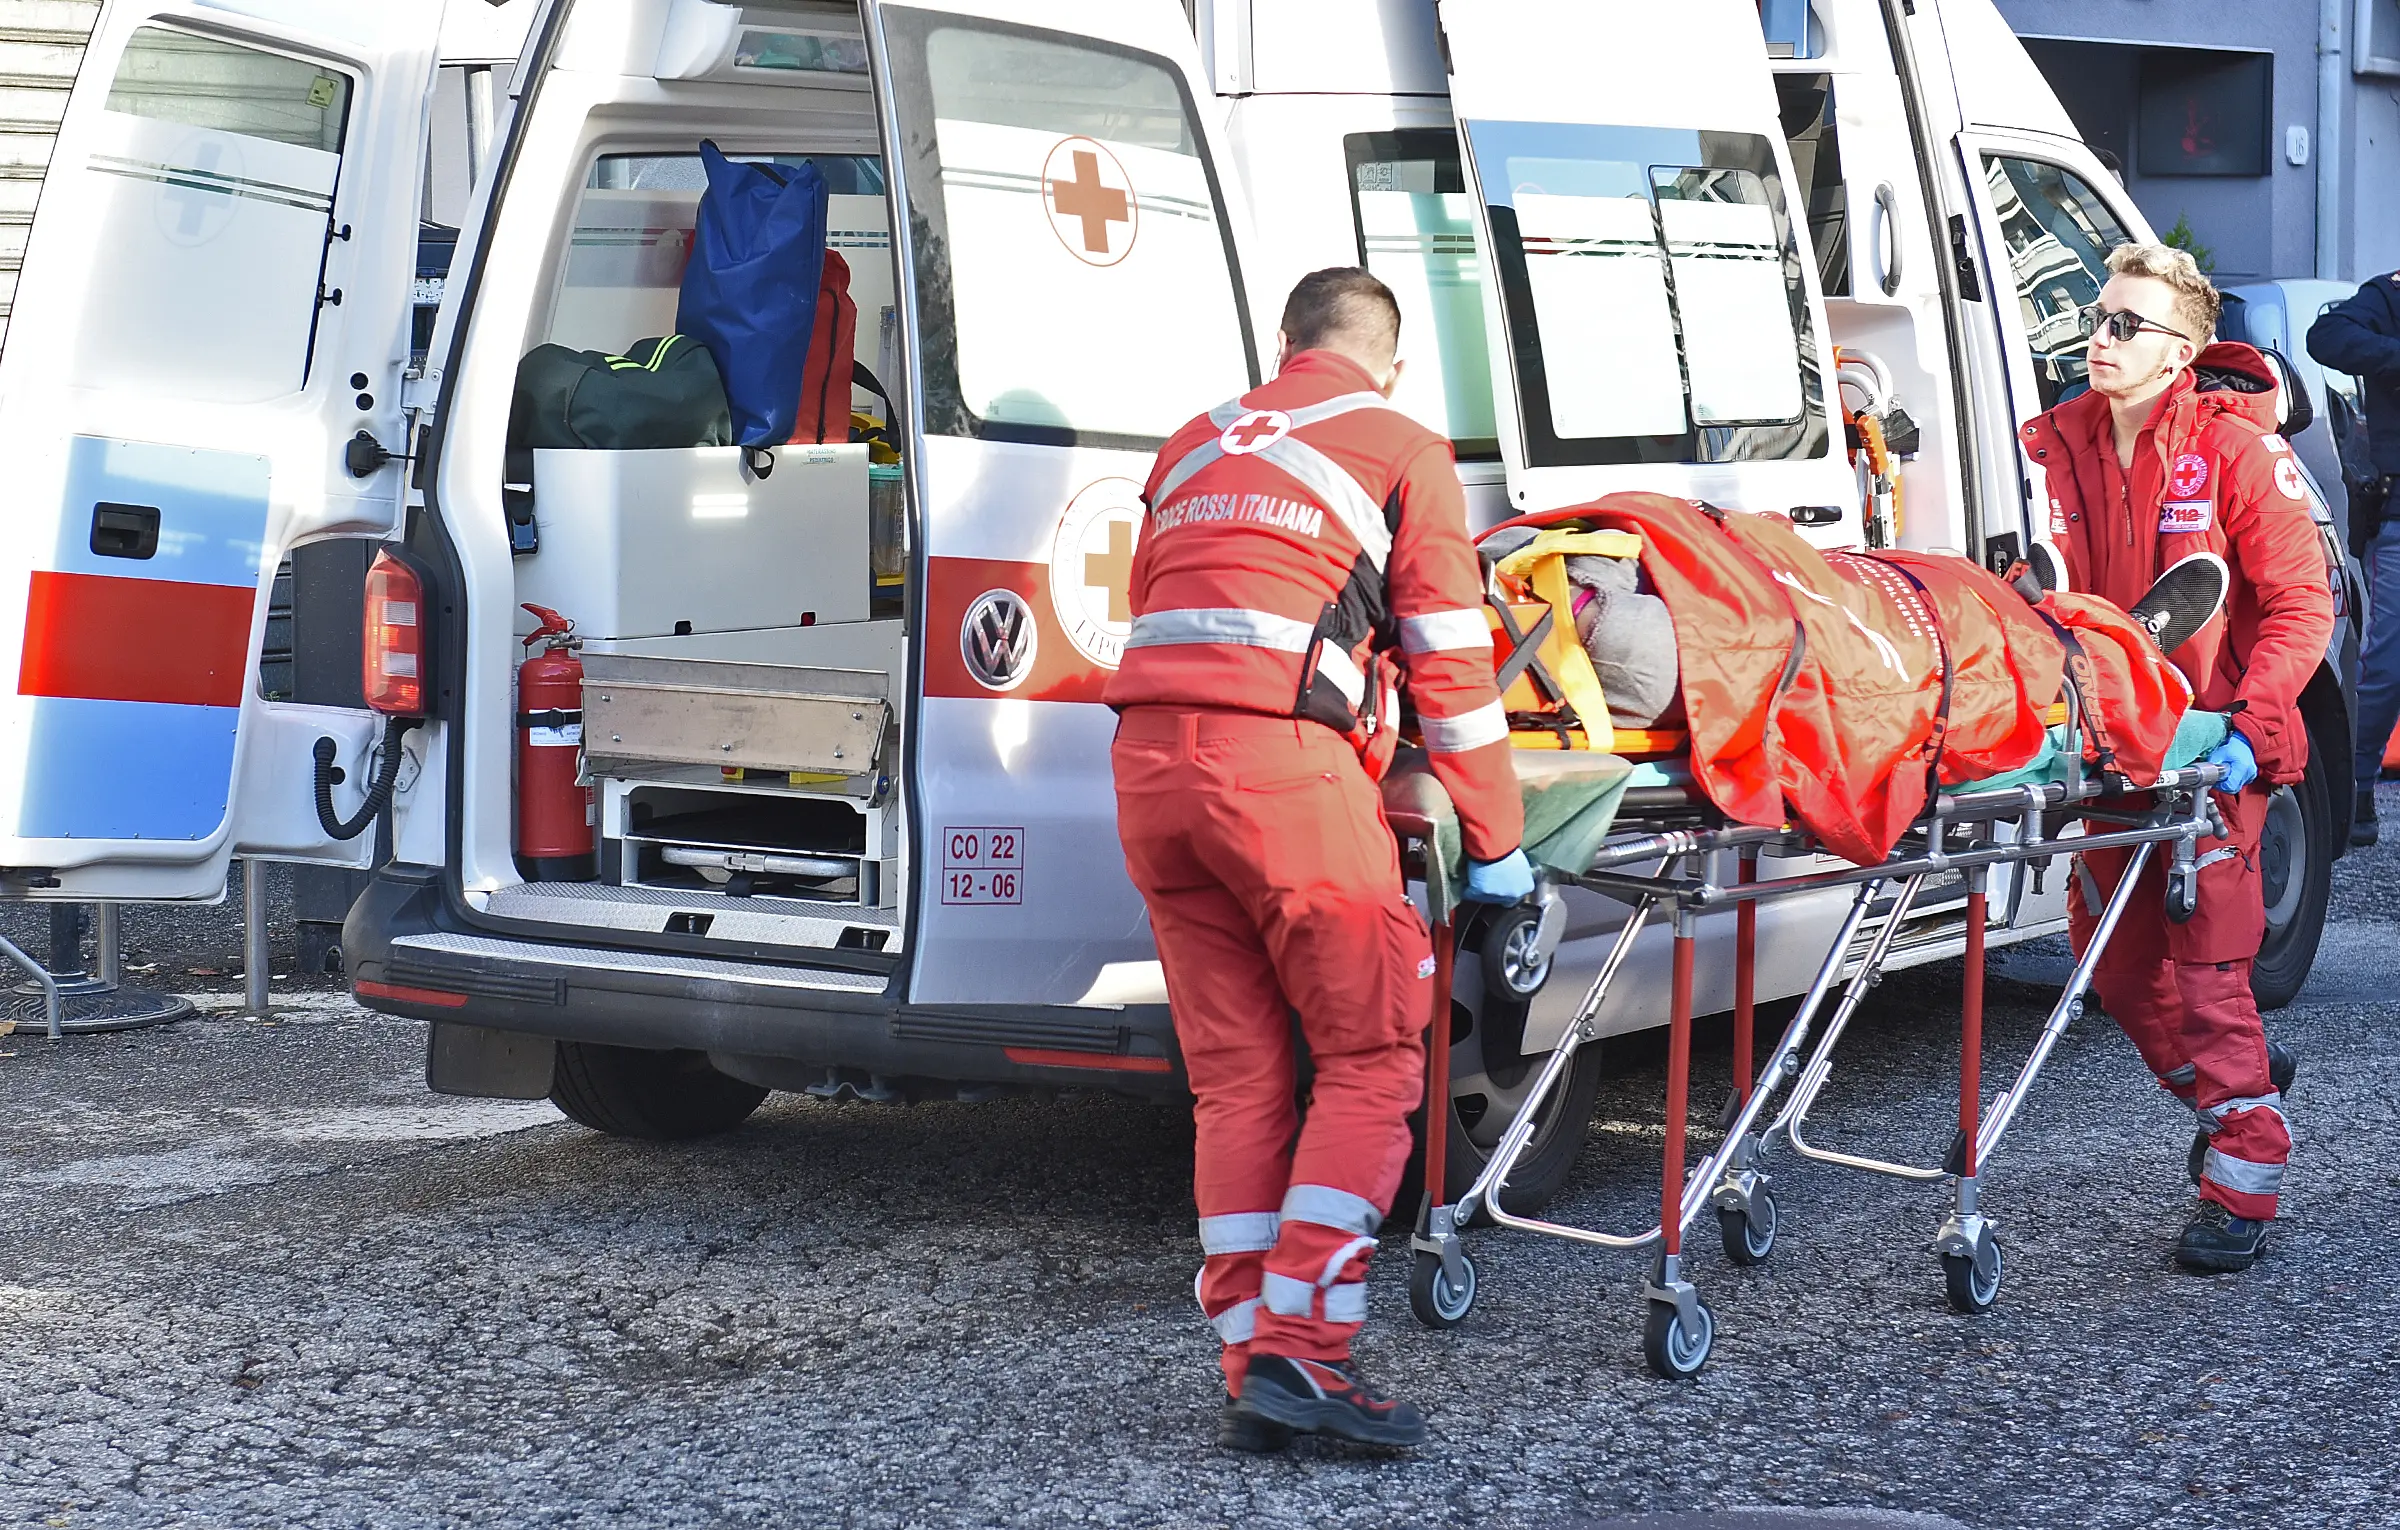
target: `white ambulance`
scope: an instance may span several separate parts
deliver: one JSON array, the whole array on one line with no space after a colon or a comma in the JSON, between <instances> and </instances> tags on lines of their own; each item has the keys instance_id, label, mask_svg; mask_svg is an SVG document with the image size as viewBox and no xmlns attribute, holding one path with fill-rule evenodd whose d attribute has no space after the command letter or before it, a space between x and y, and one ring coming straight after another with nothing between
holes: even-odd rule
<instances>
[{"instance_id":1,"label":"white ambulance","mask_svg":"<svg viewBox=\"0 0 2400 1530\"><path fill-rule=\"evenodd\" d=\"M1150 453L1181 421L1262 379L1283 293L1309 268L1365 263L1402 296L1407 408L1454 440L1477 523L1638 487L1792 514L1828 545L1881 537L2008 562L2043 534L2042 491L2014 428L2081 381L2074 322L2113 243L2149 234L1986 0L745 0L547 0L510 75L424 366L409 368L408 303L440 0L108 0L59 123L0 361L0 448L14 505L1 536L0 661L20 676L0 734L0 876L12 897L214 899L235 856L362 868L389 847L344 936L355 991L374 1007L431 1020L434 1089L552 1099L597 1130L663 1138L728 1128L777 1088L892 1099L1075 1085L1176 1093L1181 1082L1159 967L1114 835L1104 687L1128 630L1126 583ZM672 329L706 138L736 157L815 163L858 307L857 356L898 398L896 469L861 445L785 446L763 474L734 447L509 453L509 404L520 357L546 341L611 352ZM516 677L533 602L578 622L597 862L588 881L533 880L519 860ZM2267 998L2288 1000L2313 957L2346 795L2354 592L2330 534L2327 568L2348 615L2306 702L2316 761L2269 828ZM1479 1162L1558 1033L1621 912L1575 893L1551 979L1528 1008L1462 959L1453 1040L1455 1174ZM368 591L367 698L395 714L267 700L254 665L278 561L328 537L381 543ZM1840 898L1769 903L1761 919L1765 994L1796 991L1840 914ZM1564 1179L1599 1081L1594 1047L1515 1182L1530 1202ZM2000 879L1994 941L2058 930L2064 888ZM1953 955L1964 888L1922 901L1902 962ZM1881 483L1852 466L1843 403L1874 413L1902 457ZM1664 978L1620 984L1612 1031L1664 1020ZM387 826L339 840L369 782L390 783ZM1703 962L1702 1009L1729 1002L1730 962Z\"/></svg>"}]
</instances>

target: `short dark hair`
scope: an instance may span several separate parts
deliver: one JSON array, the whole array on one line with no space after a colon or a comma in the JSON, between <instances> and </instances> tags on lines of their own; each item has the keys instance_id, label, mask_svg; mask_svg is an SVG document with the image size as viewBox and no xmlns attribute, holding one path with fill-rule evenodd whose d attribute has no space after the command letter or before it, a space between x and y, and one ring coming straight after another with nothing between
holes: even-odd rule
<instances>
[{"instance_id":1,"label":"short dark hair","mask_svg":"<svg viewBox=\"0 0 2400 1530\"><path fill-rule=\"evenodd\" d=\"M1340 340L1375 353L1396 354L1401 315L1396 299L1386 285L1362 267L1338 267L1316 270L1303 277L1290 294L1279 326L1294 349L1318 348Z\"/></svg>"}]
</instances>

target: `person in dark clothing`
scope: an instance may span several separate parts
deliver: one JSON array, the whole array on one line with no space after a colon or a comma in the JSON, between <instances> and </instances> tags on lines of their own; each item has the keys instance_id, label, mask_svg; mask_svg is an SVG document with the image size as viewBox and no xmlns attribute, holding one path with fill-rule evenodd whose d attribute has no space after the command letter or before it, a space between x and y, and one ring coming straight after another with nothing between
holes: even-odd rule
<instances>
[{"instance_id":1,"label":"person in dark clothing","mask_svg":"<svg viewBox=\"0 0 2400 1530\"><path fill-rule=\"evenodd\" d=\"M2354 846L2372 845L2379 837L2374 792L2389 741L2400 722L2400 514L2386 519L2388 497L2400 472L2400 271L2364 283L2356 295L2325 310L2306 336L2309 353L2323 366L2357 376L2362 386L2369 451L2364 475L2349 474L2351 543L2371 592L2358 686L2355 746L2356 797L2350 839Z\"/></svg>"}]
</instances>

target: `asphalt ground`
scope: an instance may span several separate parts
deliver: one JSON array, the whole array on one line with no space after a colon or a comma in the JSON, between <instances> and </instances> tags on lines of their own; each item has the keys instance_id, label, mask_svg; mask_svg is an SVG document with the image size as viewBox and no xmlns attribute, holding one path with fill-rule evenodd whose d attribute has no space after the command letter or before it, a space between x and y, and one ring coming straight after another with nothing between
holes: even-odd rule
<instances>
[{"instance_id":1,"label":"asphalt ground","mask_svg":"<svg viewBox=\"0 0 2400 1530\"><path fill-rule=\"evenodd\" d=\"M2000 1307L1979 1319L1949 1313L1929 1243L1945 1209L1939 1192L1778 1163L1784 1231L1770 1265L1735 1271L1703 1236L1694 1273L1719 1320L1715 1359L1696 1382L1659 1381L1641 1363L1637 1263L1523 1234L1476 1235L1483 1296L1465 1326L1428 1334L1405 1313L1405 1240L1386 1239L1362 1359L1376 1379L1426 1404L1434 1438L1411 1458L1306 1444L1270 1460L1218 1453L1213 1348L1193 1309L1188 1116L1104 1094L898 1108L780 1097L726 1138L668 1148L595 1138L540 1104L443 1100L422 1090L423 1032L287 978L273 1018L235 1014L240 942L232 909L132 912L128 959L214 1007L161 1031L69 1039L0 1038L0 1524L57 1526L1422 1525L1716 1529L2400 1524L2390 1472L2400 1444L2390 1310L2400 1178L2393 1159L2400 1032L2391 1004L2400 850L2375 849L2337 868L2336 921L2306 995L2269 1025L2302 1053L2287 1220L2249 1275L2198 1279L2171 1267L2189 1125L2102 1016L2070 1033L1988 1183L2009 1258ZM1821 1121L1840 1141L1938 1157L1953 1119L1956 965L1893 978L1864 1013ZM1584 1160L1555 1215L1623 1227L1653 1211L1664 1048L1643 1037L1617 1043ZM1999 958L1990 986L1991 1075L2021 1055L2066 961L2051 947ZM1703 1113L1727 1064L1722 1032L1703 1029ZM0 931L38 937L38 916L4 910ZM2400 842L2400 787L2384 788L2387 833Z\"/></svg>"}]
</instances>

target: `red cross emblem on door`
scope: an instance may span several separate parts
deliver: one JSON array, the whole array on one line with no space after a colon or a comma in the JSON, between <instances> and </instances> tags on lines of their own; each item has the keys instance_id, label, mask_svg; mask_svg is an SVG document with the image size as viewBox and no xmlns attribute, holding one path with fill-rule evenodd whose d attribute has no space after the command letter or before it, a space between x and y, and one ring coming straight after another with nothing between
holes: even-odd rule
<instances>
[{"instance_id":1,"label":"red cross emblem on door","mask_svg":"<svg viewBox=\"0 0 2400 1530\"><path fill-rule=\"evenodd\" d=\"M1110 150L1088 137L1066 137L1050 149L1043 172L1043 199L1054 231L1071 254L1091 265L1111 266L1128 256L1138 233L1139 204L1128 173Z\"/></svg>"}]
</instances>

